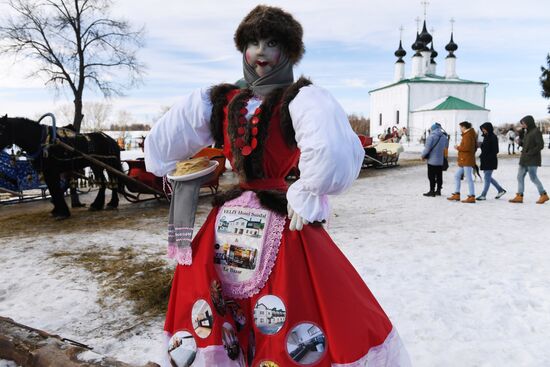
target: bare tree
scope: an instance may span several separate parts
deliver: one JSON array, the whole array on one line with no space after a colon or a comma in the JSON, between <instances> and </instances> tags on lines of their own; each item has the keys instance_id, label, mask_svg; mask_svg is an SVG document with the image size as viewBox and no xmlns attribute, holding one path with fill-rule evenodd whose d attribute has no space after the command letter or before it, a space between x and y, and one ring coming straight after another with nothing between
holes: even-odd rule
<instances>
[{"instance_id":1,"label":"bare tree","mask_svg":"<svg viewBox=\"0 0 550 367\"><path fill-rule=\"evenodd\" d=\"M107 121L111 113L112 109L112 105L107 103L99 102L90 102L84 104L85 117L84 118L84 125L87 130L94 131L100 131L107 126Z\"/></svg>"},{"instance_id":2,"label":"bare tree","mask_svg":"<svg viewBox=\"0 0 550 367\"><path fill-rule=\"evenodd\" d=\"M111 115L112 107L110 103L101 102L95 101L97 102L83 102L83 118L81 126L82 130L91 131L100 131L106 128L108 120ZM73 123L74 111L74 104L65 104L56 109L56 116L59 126L61 126Z\"/></svg>"},{"instance_id":3,"label":"bare tree","mask_svg":"<svg viewBox=\"0 0 550 367\"><path fill-rule=\"evenodd\" d=\"M367 135L367 137L370 133L370 119L366 118L363 116L356 115L354 114L350 114L352 115L348 115L348 119L353 130L358 134Z\"/></svg>"},{"instance_id":4,"label":"bare tree","mask_svg":"<svg viewBox=\"0 0 550 367\"><path fill-rule=\"evenodd\" d=\"M38 66L29 76L45 78L45 84L60 88L67 85L74 96L74 127L79 132L83 117L83 94L86 86L96 88L106 97L114 95L122 95L125 89L136 85L141 79L145 67L137 60L136 53L141 46L144 32L143 28L134 30L127 21L110 19L111 0L8 0L7 4L12 10L13 15L0 23L0 53L13 54L38 61ZM127 77L114 76L121 72L125 72Z\"/></svg>"}]
</instances>

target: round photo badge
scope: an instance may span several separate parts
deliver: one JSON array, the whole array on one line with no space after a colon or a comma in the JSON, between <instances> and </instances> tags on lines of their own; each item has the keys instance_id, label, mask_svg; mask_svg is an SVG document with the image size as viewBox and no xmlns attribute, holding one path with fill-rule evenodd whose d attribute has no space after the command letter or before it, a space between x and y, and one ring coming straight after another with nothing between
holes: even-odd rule
<instances>
[{"instance_id":1,"label":"round photo badge","mask_svg":"<svg viewBox=\"0 0 550 367\"><path fill-rule=\"evenodd\" d=\"M225 308L225 302L223 297L221 285L219 281L214 279L211 283L210 288L210 293L212 302L215 308L219 315L224 316L226 311Z\"/></svg>"},{"instance_id":2,"label":"round photo badge","mask_svg":"<svg viewBox=\"0 0 550 367\"><path fill-rule=\"evenodd\" d=\"M168 345L168 352L170 360L172 366L183 367L187 367L191 365L195 359L197 348L196 343L192 334L187 331L177 331L170 339Z\"/></svg>"},{"instance_id":3,"label":"round photo badge","mask_svg":"<svg viewBox=\"0 0 550 367\"><path fill-rule=\"evenodd\" d=\"M325 355L326 345L326 340L325 335L319 327L311 323L300 323L291 329L287 337L287 352L293 361L301 365L308 365L318 362Z\"/></svg>"},{"instance_id":4,"label":"round photo badge","mask_svg":"<svg viewBox=\"0 0 550 367\"><path fill-rule=\"evenodd\" d=\"M280 366L276 363L272 361L266 360L267 361L263 361L258 364L258 367L278 367Z\"/></svg>"},{"instance_id":5,"label":"round photo badge","mask_svg":"<svg viewBox=\"0 0 550 367\"><path fill-rule=\"evenodd\" d=\"M193 327L195 332L200 338L204 338L208 337L211 333L213 326L214 320L211 308L207 301L200 299L194 303L191 314Z\"/></svg>"},{"instance_id":6,"label":"round photo badge","mask_svg":"<svg viewBox=\"0 0 550 367\"><path fill-rule=\"evenodd\" d=\"M256 326L262 334L272 335L277 333L281 329L285 322L286 318L286 307L279 297L272 295L265 295L258 299L254 308L254 321Z\"/></svg>"},{"instance_id":7,"label":"round photo badge","mask_svg":"<svg viewBox=\"0 0 550 367\"><path fill-rule=\"evenodd\" d=\"M222 330L222 338L223 344L228 356L231 360L235 360L239 357L241 348L240 347L239 342L234 329L230 323L224 322Z\"/></svg>"},{"instance_id":8,"label":"round photo badge","mask_svg":"<svg viewBox=\"0 0 550 367\"><path fill-rule=\"evenodd\" d=\"M239 304L233 300L228 300L226 303L228 309L229 309L234 320L236 325L237 331L241 331L244 326L245 326L246 322L246 318L245 314L243 310Z\"/></svg>"}]
</instances>

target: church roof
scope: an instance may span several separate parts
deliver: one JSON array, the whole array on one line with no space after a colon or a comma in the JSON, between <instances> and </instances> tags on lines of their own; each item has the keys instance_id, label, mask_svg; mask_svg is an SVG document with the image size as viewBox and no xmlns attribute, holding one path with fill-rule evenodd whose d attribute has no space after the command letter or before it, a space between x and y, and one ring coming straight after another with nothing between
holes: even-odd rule
<instances>
[{"instance_id":1,"label":"church roof","mask_svg":"<svg viewBox=\"0 0 550 367\"><path fill-rule=\"evenodd\" d=\"M445 78L445 77L432 74L428 74L423 77L418 77L403 79L397 82L381 87L368 91L370 93L392 87L402 84L419 83L425 83L462 84L489 85L485 82L479 82L462 79L457 78L449 79Z\"/></svg>"},{"instance_id":2,"label":"church roof","mask_svg":"<svg viewBox=\"0 0 550 367\"><path fill-rule=\"evenodd\" d=\"M436 100L418 108L414 112L426 111L447 110L488 110L483 107L479 106L456 97L451 96L447 96Z\"/></svg>"}]
</instances>

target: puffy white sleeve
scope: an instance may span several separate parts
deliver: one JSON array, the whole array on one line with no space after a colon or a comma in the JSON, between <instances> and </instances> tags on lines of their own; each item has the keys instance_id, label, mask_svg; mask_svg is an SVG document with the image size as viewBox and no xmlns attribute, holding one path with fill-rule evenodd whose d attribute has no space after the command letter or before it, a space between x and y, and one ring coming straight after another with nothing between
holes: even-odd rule
<instances>
[{"instance_id":1,"label":"puffy white sleeve","mask_svg":"<svg viewBox=\"0 0 550 367\"><path fill-rule=\"evenodd\" d=\"M186 96L171 107L155 124L145 139L144 148L146 170L158 176L163 176L173 171L178 161L190 158L204 147L214 143L210 130L210 121L212 106L209 94L209 89L204 88L197 90Z\"/></svg>"},{"instance_id":2,"label":"puffy white sleeve","mask_svg":"<svg viewBox=\"0 0 550 367\"><path fill-rule=\"evenodd\" d=\"M329 211L327 195L338 194L348 188L357 177L361 168L365 152L357 136L350 126L346 113L328 91L315 86L301 87L299 93L289 105L289 109L296 135L296 140L301 153L299 162L300 178L288 188L287 198L290 205L300 216L310 222L328 219Z\"/></svg>"}]
</instances>

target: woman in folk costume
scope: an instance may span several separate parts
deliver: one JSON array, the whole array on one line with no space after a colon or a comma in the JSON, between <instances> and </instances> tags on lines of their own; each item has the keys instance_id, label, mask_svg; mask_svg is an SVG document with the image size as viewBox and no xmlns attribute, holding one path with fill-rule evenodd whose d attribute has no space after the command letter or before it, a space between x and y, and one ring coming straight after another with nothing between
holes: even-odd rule
<instances>
[{"instance_id":1,"label":"woman in folk costume","mask_svg":"<svg viewBox=\"0 0 550 367\"><path fill-rule=\"evenodd\" d=\"M170 252L179 262L175 272L165 326L165 330L170 338L168 347L171 366L296 366L303 365L328 366L409 366L409 359L397 332L384 312L359 275L333 242L321 224L329 215L327 196L340 193L350 186L360 170L364 152L341 107L329 93L302 77L294 83L293 67L304 54L301 25L288 13L277 7L257 6L242 21L234 36L237 49L243 53L244 87L224 84L193 92L171 108L155 125L146 140L145 160L148 170L159 176L169 174L180 160L189 158L202 148L214 144L221 146L240 179L239 188L217 197L215 206L189 247L178 248ZM284 177L299 162L300 178L288 188Z\"/></svg>"}]
</instances>

